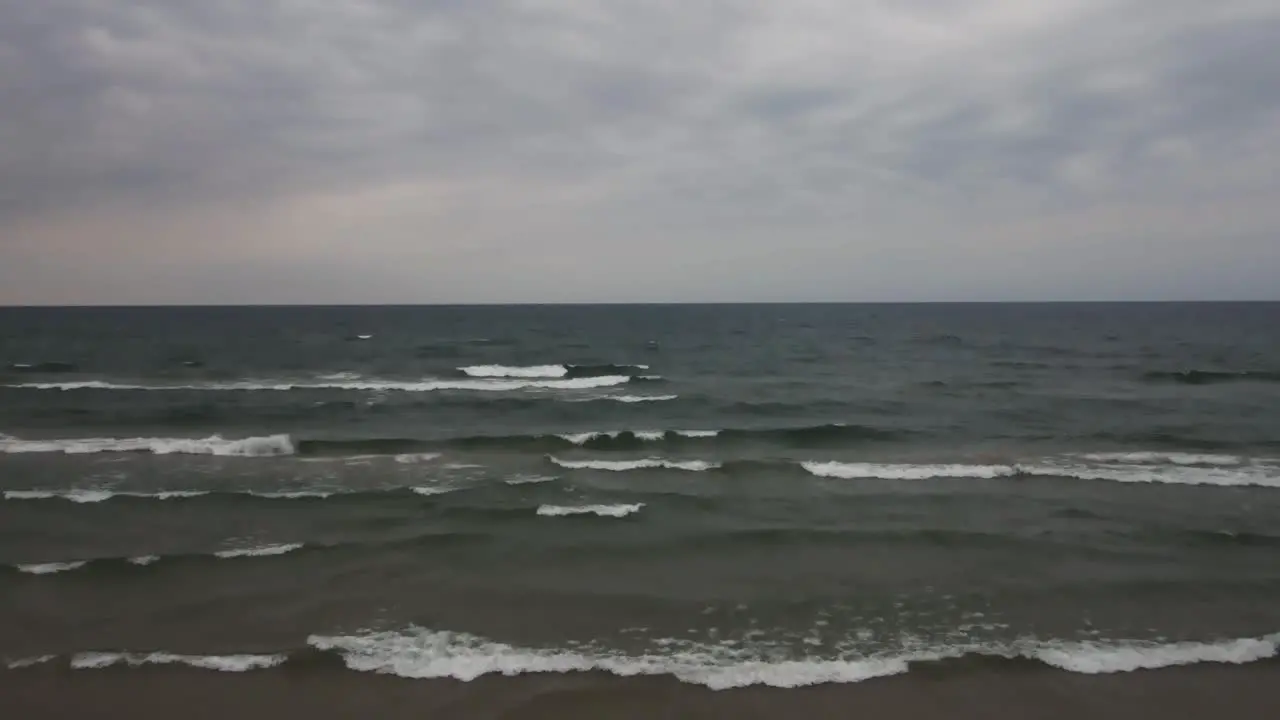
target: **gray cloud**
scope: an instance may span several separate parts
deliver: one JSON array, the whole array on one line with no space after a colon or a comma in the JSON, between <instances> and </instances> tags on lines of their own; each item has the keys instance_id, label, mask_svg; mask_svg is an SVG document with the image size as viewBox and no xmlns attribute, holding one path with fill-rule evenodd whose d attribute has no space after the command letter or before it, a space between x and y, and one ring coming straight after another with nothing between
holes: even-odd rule
<instances>
[{"instance_id":1,"label":"gray cloud","mask_svg":"<svg viewBox=\"0 0 1280 720\"><path fill-rule=\"evenodd\" d=\"M681 2L318 0L156 0L110 5L89 0L0 3L0 302L329 302L1176 297L1279 297L1265 266L1280 267L1280 214L1273 208L1280 177L1280 67L1269 58L1280 44L1280 9L1270 2L1054 0L1015 6L993 0Z\"/></svg>"}]
</instances>

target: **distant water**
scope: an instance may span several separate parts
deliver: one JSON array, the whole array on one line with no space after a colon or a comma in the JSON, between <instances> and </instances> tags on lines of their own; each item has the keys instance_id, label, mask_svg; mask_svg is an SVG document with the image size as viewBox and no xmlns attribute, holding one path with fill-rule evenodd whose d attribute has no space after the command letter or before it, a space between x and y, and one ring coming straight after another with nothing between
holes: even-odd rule
<instances>
[{"instance_id":1,"label":"distant water","mask_svg":"<svg viewBox=\"0 0 1280 720\"><path fill-rule=\"evenodd\" d=\"M1275 655L1280 624L1280 304L1095 304L153 309L0 309L0 660L14 668L57 662L78 669L177 664L210 671L250 671L329 657L349 669L421 678L599 670L622 675L657 674L715 688L856 681L910 671L907 663L997 654L1085 674L1194 663L1246 663Z\"/></svg>"}]
</instances>

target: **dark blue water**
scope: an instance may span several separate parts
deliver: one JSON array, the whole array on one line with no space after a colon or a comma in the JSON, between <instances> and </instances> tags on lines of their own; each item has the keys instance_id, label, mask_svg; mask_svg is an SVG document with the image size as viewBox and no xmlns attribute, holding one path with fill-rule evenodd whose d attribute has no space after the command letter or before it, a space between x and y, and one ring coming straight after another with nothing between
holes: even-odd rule
<instances>
[{"instance_id":1,"label":"dark blue water","mask_svg":"<svg viewBox=\"0 0 1280 720\"><path fill-rule=\"evenodd\" d=\"M196 657L340 652L350 668L418 676L465 675L468 670L651 669L705 684L860 678L901 659L980 652L1026 655L1075 670L1260 657L1275 651L1280 569L1280 304L1083 304L1079 305L831 305L299 308L0 309L0 657L78 657L81 665L138 659L155 650Z\"/></svg>"}]
</instances>

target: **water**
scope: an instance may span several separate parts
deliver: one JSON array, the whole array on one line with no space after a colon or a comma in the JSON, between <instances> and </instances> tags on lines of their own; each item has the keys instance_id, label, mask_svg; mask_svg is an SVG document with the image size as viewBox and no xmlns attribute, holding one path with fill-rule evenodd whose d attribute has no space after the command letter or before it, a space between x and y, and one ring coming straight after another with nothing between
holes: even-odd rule
<instances>
[{"instance_id":1,"label":"water","mask_svg":"<svg viewBox=\"0 0 1280 720\"><path fill-rule=\"evenodd\" d=\"M0 310L0 660L68 662L77 667L178 662L210 670L246 670L336 655L350 668L426 678L598 668L621 674L667 674L709 687L851 681L906 671L906 661L995 652L1085 673L1196 662L1244 662L1274 655L1280 622L1280 342L1280 304L1095 305L858 305Z\"/></svg>"}]
</instances>

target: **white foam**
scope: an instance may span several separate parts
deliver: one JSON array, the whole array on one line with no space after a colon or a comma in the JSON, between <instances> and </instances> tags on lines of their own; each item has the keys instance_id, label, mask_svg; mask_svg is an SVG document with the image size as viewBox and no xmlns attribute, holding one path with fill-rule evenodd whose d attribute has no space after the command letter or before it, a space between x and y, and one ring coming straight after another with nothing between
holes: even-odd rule
<instances>
[{"instance_id":1,"label":"white foam","mask_svg":"<svg viewBox=\"0 0 1280 720\"><path fill-rule=\"evenodd\" d=\"M908 672L912 662L962 657L968 654L1032 658L1066 671L1088 674L1123 672L1197 663L1243 664L1276 656L1280 634L1210 643L1183 643L1167 644L1120 642L1114 644L1049 642L1023 639L1008 645L928 646L909 641L901 651L865 655L852 650L841 651L836 657L776 659L769 647L754 650L746 646L710 645L678 640L653 640L656 651L632 655L587 646L554 649L521 648L462 633L438 632L412 626L403 631L343 636L312 635L307 642L318 650L341 652L348 669L414 678L452 678L468 682L489 673L507 675L603 671L621 676L670 675L684 682L719 690L757 685L790 688L829 683L851 683Z\"/></svg>"},{"instance_id":2,"label":"white foam","mask_svg":"<svg viewBox=\"0 0 1280 720\"><path fill-rule=\"evenodd\" d=\"M643 441L659 441L665 438L665 431L659 430L636 430L633 433L636 438Z\"/></svg>"},{"instance_id":3,"label":"white foam","mask_svg":"<svg viewBox=\"0 0 1280 720\"><path fill-rule=\"evenodd\" d=\"M148 452L156 454L188 454L255 457L294 454L295 450L289 435L278 435L230 440L214 435L203 439L185 438L86 438L47 440L22 440L15 438L0 438L0 453L54 453L77 454L134 452Z\"/></svg>"},{"instance_id":4,"label":"white foam","mask_svg":"<svg viewBox=\"0 0 1280 720\"><path fill-rule=\"evenodd\" d=\"M681 431L676 431L676 434L688 438L709 438L718 436L721 432L718 430L685 430Z\"/></svg>"},{"instance_id":5,"label":"white foam","mask_svg":"<svg viewBox=\"0 0 1280 720\"><path fill-rule=\"evenodd\" d=\"M278 666L287 660L287 656L282 654L268 655L241 654L235 655L182 655L164 652L142 653L114 652L85 652L74 655L71 661L72 669L99 669L121 664L126 664L133 667L149 664L180 664L201 669L229 672L242 672Z\"/></svg>"},{"instance_id":6,"label":"white foam","mask_svg":"<svg viewBox=\"0 0 1280 720\"><path fill-rule=\"evenodd\" d=\"M592 399L601 400L606 400L624 403L633 403L652 402L669 401L678 399L678 395L670 394L672 395L617 395L603 396Z\"/></svg>"},{"instance_id":7,"label":"white foam","mask_svg":"<svg viewBox=\"0 0 1280 720\"><path fill-rule=\"evenodd\" d=\"M21 564L16 566L18 570L25 573L38 575L51 574L75 570L83 567L87 565L88 561L75 561L70 562L35 564Z\"/></svg>"},{"instance_id":8,"label":"white foam","mask_svg":"<svg viewBox=\"0 0 1280 720\"><path fill-rule=\"evenodd\" d=\"M288 543L246 548L240 548L221 551L214 553L217 558L227 559L245 557L256 557L282 555L299 549L303 547L304 543Z\"/></svg>"},{"instance_id":9,"label":"white foam","mask_svg":"<svg viewBox=\"0 0 1280 720\"><path fill-rule=\"evenodd\" d=\"M265 499L322 499L330 497L338 493L332 491L310 490L297 490L293 491L276 491L272 492L250 491L244 493L252 496Z\"/></svg>"},{"instance_id":10,"label":"white foam","mask_svg":"<svg viewBox=\"0 0 1280 720\"><path fill-rule=\"evenodd\" d=\"M1260 638L1245 638L1213 643L1186 642L1173 644L1133 643L1111 646L1095 643L1061 643L1038 648L1029 655L1052 666L1078 673L1091 674L1114 673L1200 663L1245 664L1275 656L1280 646L1280 633Z\"/></svg>"},{"instance_id":11,"label":"white foam","mask_svg":"<svg viewBox=\"0 0 1280 720\"><path fill-rule=\"evenodd\" d=\"M718 463L699 460L678 461L659 458L649 458L633 460L583 460L579 461L563 460L549 455L550 462L568 469L590 469L619 472L640 469L658 468L691 471L705 471L721 467Z\"/></svg>"},{"instance_id":12,"label":"white foam","mask_svg":"<svg viewBox=\"0 0 1280 720\"><path fill-rule=\"evenodd\" d=\"M616 438L622 433L619 431L595 431L593 432L570 433L557 435L558 437L576 445L583 445L590 441L603 437Z\"/></svg>"},{"instance_id":13,"label":"white foam","mask_svg":"<svg viewBox=\"0 0 1280 720\"><path fill-rule=\"evenodd\" d=\"M502 378L558 378L563 377L568 373L568 369L563 365L506 366L500 365L476 365L457 368L463 373L471 377Z\"/></svg>"},{"instance_id":14,"label":"white foam","mask_svg":"<svg viewBox=\"0 0 1280 720\"><path fill-rule=\"evenodd\" d=\"M1211 466L1236 466L1249 463L1248 459L1239 456L1216 454L1198 454L1174 452L1160 452L1145 451L1137 452L1093 453L1081 455L1082 459L1096 462L1134 464L1170 464L1184 466L1206 465Z\"/></svg>"},{"instance_id":15,"label":"white foam","mask_svg":"<svg viewBox=\"0 0 1280 720\"><path fill-rule=\"evenodd\" d=\"M319 650L341 652L348 669L413 678L451 678L468 682L487 674L517 675L531 673L557 673L602 671L625 677L644 675L671 675L687 683L702 685L716 690L757 685L790 688L832 682L850 683L908 671L906 660L886 659L772 661L756 658L745 659L742 652L721 646L690 646L685 651L635 656L592 650L565 650L520 648L460 633L433 632L413 627L404 633L384 632L360 636L310 636L308 643Z\"/></svg>"},{"instance_id":16,"label":"white foam","mask_svg":"<svg viewBox=\"0 0 1280 720\"><path fill-rule=\"evenodd\" d=\"M57 491L45 490L13 490L4 492L4 499L9 500L31 500L60 499L80 503L94 503L104 501L114 496L113 492L96 490L61 490Z\"/></svg>"},{"instance_id":17,"label":"white foam","mask_svg":"<svg viewBox=\"0 0 1280 720\"><path fill-rule=\"evenodd\" d=\"M1221 486L1280 487L1280 469L1257 466L1234 468L1215 467L1130 465L1097 466L1063 462L1046 461L1040 464L993 465L947 464L892 464L806 461L799 464L808 472L819 477L857 479L921 480L941 478L966 478L983 479L1025 476L1051 477L1131 483Z\"/></svg>"},{"instance_id":18,"label":"white foam","mask_svg":"<svg viewBox=\"0 0 1280 720\"><path fill-rule=\"evenodd\" d=\"M559 477L548 475L525 475L521 474L510 477L505 480L506 484L511 485L536 484L555 481Z\"/></svg>"},{"instance_id":19,"label":"white foam","mask_svg":"<svg viewBox=\"0 0 1280 720\"><path fill-rule=\"evenodd\" d=\"M227 383L207 383L191 385L145 385L91 381L68 383L25 383L5 385L10 388L57 390L93 389L127 391L284 391L317 389L367 391L425 392L457 390L508 392L525 389L555 389L566 390L600 388L630 383L631 377L618 375L575 378L546 379L542 378L485 378L452 380L434 379L415 381L367 380L336 381L332 380L312 381L247 381Z\"/></svg>"},{"instance_id":20,"label":"white foam","mask_svg":"<svg viewBox=\"0 0 1280 720\"><path fill-rule=\"evenodd\" d=\"M911 480L937 478L991 478L1015 475L1015 470L1010 466L948 464L931 464L925 465L823 462L801 462L802 467L811 474L822 477L849 479L898 479Z\"/></svg>"},{"instance_id":21,"label":"white foam","mask_svg":"<svg viewBox=\"0 0 1280 720\"><path fill-rule=\"evenodd\" d=\"M410 489L416 494L426 496L431 496L449 493L458 489L457 487L449 486L417 486Z\"/></svg>"},{"instance_id":22,"label":"white foam","mask_svg":"<svg viewBox=\"0 0 1280 720\"><path fill-rule=\"evenodd\" d=\"M56 659L56 655L43 655L34 657L22 658L8 662L6 668L13 670L27 668L47 663Z\"/></svg>"},{"instance_id":23,"label":"white foam","mask_svg":"<svg viewBox=\"0 0 1280 720\"><path fill-rule=\"evenodd\" d=\"M536 512L541 516L558 516L595 515L603 517L613 517L618 518L637 513L645 506L641 503L633 504L598 505L572 506L541 505Z\"/></svg>"},{"instance_id":24,"label":"white foam","mask_svg":"<svg viewBox=\"0 0 1280 720\"><path fill-rule=\"evenodd\" d=\"M139 566L147 566L159 561L161 557L154 555L149 555L143 556L132 557L128 559L128 563Z\"/></svg>"},{"instance_id":25,"label":"white foam","mask_svg":"<svg viewBox=\"0 0 1280 720\"><path fill-rule=\"evenodd\" d=\"M431 461L437 459L441 456L440 453L407 453L394 455L394 462L401 464L413 464Z\"/></svg>"}]
</instances>

